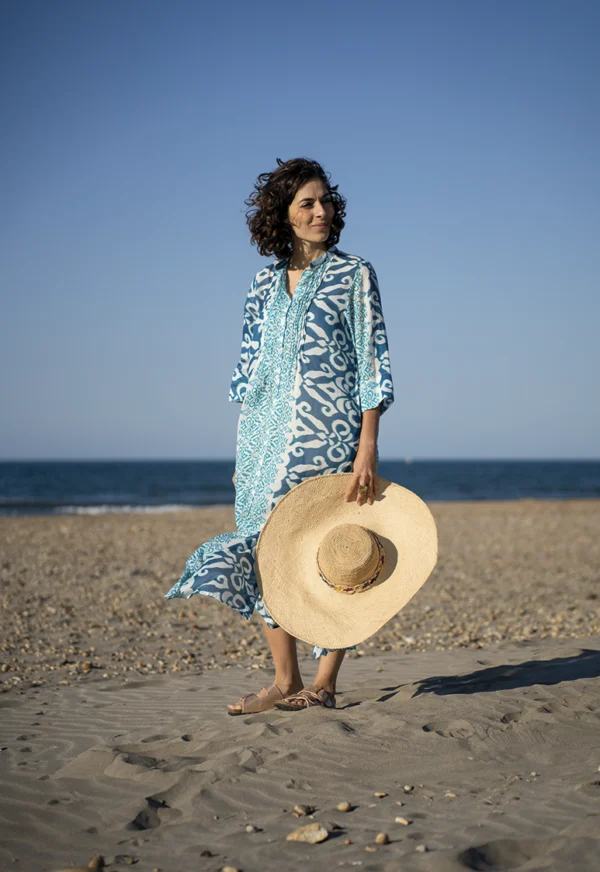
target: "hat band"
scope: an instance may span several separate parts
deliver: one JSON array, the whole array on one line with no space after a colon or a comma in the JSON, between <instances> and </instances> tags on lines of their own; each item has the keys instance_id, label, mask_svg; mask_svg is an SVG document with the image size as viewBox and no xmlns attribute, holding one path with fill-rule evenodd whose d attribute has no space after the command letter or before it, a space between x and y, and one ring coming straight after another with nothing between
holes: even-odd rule
<instances>
[{"instance_id":1,"label":"hat band","mask_svg":"<svg viewBox=\"0 0 600 872\"><path fill-rule=\"evenodd\" d=\"M377 535L371 529L370 532L374 537L379 551L379 558L377 566L372 577L359 585L353 586L337 585L333 583L325 576L321 570L317 560L317 566L321 579L331 588L336 591L351 594L362 592L371 587L375 582L383 567L385 556L385 551Z\"/></svg>"}]
</instances>

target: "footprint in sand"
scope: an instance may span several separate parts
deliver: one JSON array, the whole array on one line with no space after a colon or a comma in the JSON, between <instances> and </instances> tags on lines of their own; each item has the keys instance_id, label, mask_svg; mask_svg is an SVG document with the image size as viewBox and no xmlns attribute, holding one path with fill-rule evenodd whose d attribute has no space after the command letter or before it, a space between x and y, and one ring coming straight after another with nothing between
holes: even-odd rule
<instances>
[{"instance_id":1,"label":"footprint in sand","mask_svg":"<svg viewBox=\"0 0 600 872\"><path fill-rule=\"evenodd\" d=\"M509 872L523 868L534 868L529 866L524 867L525 863L542 859L562 845L563 839L546 839L542 838L517 840L509 839L500 839L469 848L458 854L457 859L465 868L473 870L496 870L496 872ZM536 864L536 868L541 868Z\"/></svg>"},{"instance_id":2,"label":"footprint in sand","mask_svg":"<svg viewBox=\"0 0 600 872\"><path fill-rule=\"evenodd\" d=\"M146 797L147 806L139 812L136 816L126 827L127 830L142 830L155 829L165 822L169 823L181 816L181 811L171 808L165 800L151 797Z\"/></svg>"},{"instance_id":3,"label":"footprint in sand","mask_svg":"<svg viewBox=\"0 0 600 872\"><path fill-rule=\"evenodd\" d=\"M564 707L563 705L550 700L545 700L542 705L538 706L536 710L539 712L551 714L564 711Z\"/></svg>"},{"instance_id":4,"label":"footprint in sand","mask_svg":"<svg viewBox=\"0 0 600 872\"><path fill-rule=\"evenodd\" d=\"M239 754L239 764L243 769L251 771L256 771L257 768L263 765L263 758L254 749L243 749Z\"/></svg>"},{"instance_id":5,"label":"footprint in sand","mask_svg":"<svg viewBox=\"0 0 600 872\"><path fill-rule=\"evenodd\" d=\"M200 766L206 762L206 756L181 756L167 759L148 756L130 752L123 749L115 749L117 753L111 763L105 770L106 775L119 778L129 778L136 774L144 774L152 771L169 772L174 772Z\"/></svg>"},{"instance_id":6,"label":"footprint in sand","mask_svg":"<svg viewBox=\"0 0 600 872\"><path fill-rule=\"evenodd\" d=\"M594 779L583 783L577 786L576 790L583 791L586 795L594 798L595 799L600 799L600 779Z\"/></svg>"},{"instance_id":7,"label":"footprint in sand","mask_svg":"<svg viewBox=\"0 0 600 872\"><path fill-rule=\"evenodd\" d=\"M500 719L502 723L506 724L515 723L519 721L523 715L523 711L514 710L516 711L510 711L504 714Z\"/></svg>"},{"instance_id":8,"label":"footprint in sand","mask_svg":"<svg viewBox=\"0 0 600 872\"><path fill-rule=\"evenodd\" d=\"M145 830L157 828L160 824L160 819L156 809L160 807L161 803L158 803L151 798L147 798L147 807L141 810L134 819L127 825L126 829L133 830ZM162 805L166 805L164 802Z\"/></svg>"},{"instance_id":9,"label":"footprint in sand","mask_svg":"<svg viewBox=\"0 0 600 872\"><path fill-rule=\"evenodd\" d=\"M428 723L422 727L424 732L434 732L443 737L449 737L462 739L472 737L476 731L473 726L469 721L457 719L459 720L441 720Z\"/></svg>"}]
</instances>

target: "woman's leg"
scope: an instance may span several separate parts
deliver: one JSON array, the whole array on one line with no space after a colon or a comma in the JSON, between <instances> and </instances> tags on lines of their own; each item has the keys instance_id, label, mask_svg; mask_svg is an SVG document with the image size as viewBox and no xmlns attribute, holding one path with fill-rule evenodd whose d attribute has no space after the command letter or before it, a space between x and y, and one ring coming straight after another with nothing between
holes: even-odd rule
<instances>
[{"instance_id":1,"label":"woman's leg","mask_svg":"<svg viewBox=\"0 0 600 872\"><path fill-rule=\"evenodd\" d=\"M267 639L272 654L275 667L275 677L267 695L259 700L253 700L244 706L239 702L228 706L229 713L238 714L243 711L256 712L271 709L275 703L281 699L280 692L285 696L295 693L304 688L297 657L296 639L280 627L270 628L262 617L263 630Z\"/></svg>"},{"instance_id":2,"label":"woman's leg","mask_svg":"<svg viewBox=\"0 0 600 872\"><path fill-rule=\"evenodd\" d=\"M280 627L274 628L269 627L263 619L261 623L272 654L275 667L275 675L274 682L284 694L296 693L303 687L303 683L298 662L296 638L292 636Z\"/></svg>"},{"instance_id":3,"label":"woman's leg","mask_svg":"<svg viewBox=\"0 0 600 872\"><path fill-rule=\"evenodd\" d=\"M273 656L275 667L275 677L274 682L284 693L289 694L295 693L304 687L301 676L297 656L297 640L280 627L274 629L269 627L263 619L263 628ZM337 677L347 650L342 649L333 651L318 657L318 668L316 676L310 689L315 690L325 689L331 694L335 694Z\"/></svg>"},{"instance_id":4,"label":"woman's leg","mask_svg":"<svg viewBox=\"0 0 600 872\"><path fill-rule=\"evenodd\" d=\"M319 691L326 690L330 696L335 696L337 676L345 655L346 651L345 649L330 651L326 654L319 656L319 663L317 673L313 683L302 689L318 693ZM288 699L285 700L285 706L301 709L306 707L306 699Z\"/></svg>"},{"instance_id":5,"label":"woman's leg","mask_svg":"<svg viewBox=\"0 0 600 872\"><path fill-rule=\"evenodd\" d=\"M329 653L318 658L319 662L317 674L310 689L315 690L325 689L331 694L335 694L336 690L336 686L337 676L342 664L346 651L342 650L330 651Z\"/></svg>"}]
</instances>

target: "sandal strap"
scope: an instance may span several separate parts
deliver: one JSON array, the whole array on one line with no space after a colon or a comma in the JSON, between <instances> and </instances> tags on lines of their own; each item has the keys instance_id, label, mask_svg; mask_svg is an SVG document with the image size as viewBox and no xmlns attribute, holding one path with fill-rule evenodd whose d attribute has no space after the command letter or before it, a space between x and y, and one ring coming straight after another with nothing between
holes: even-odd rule
<instances>
[{"instance_id":1,"label":"sandal strap","mask_svg":"<svg viewBox=\"0 0 600 872\"><path fill-rule=\"evenodd\" d=\"M241 697L239 701L236 705L241 706L243 712L245 715L245 705L247 701L253 701L257 699L262 699L268 696L269 690L263 687L258 693L250 693L245 695ZM277 685L274 684L273 687L275 687L282 699L286 697L285 696Z\"/></svg>"},{"instance_id":2,"label":"sandal strap","mask_svg":"<svg viewBox=\"0 0 600 872\"><path fill-rule=\"evenodd\" d=\"M260 696L260 692L257 694L253 692L252 693L244 694L246 695L242 696L239 702L241 703L248 699L257 698Z\"/></svg>"},{"instance_id":3,"label":"sandal strap","mask_svg":"<svg viewBox=\"0 0 600 872\"><path fill-rule=\"evenodd\" d=\"M305 703L307 707L314 705L326 705L325 700L320 696L320 692L316 692L306 689L305 689L296 694L286 697L286 701L301 701ZM325 692L329 697L331 696L326 690ZM316 701L312 702L311 703L311 698Z\"/></svg>"}]
</instances>

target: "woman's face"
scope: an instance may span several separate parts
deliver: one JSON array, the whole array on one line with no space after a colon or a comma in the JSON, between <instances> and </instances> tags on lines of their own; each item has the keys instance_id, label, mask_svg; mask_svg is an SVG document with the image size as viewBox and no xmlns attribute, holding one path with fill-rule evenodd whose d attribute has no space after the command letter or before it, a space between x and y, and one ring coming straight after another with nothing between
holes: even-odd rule
<instances>
[{"instance_id":1,"label":"woman's face","mask_svg":"<svg viewBox=\"0 0 600 872\"><path fill-rule=\"evenodd\" d=\"M334 214L334 207L328 187L320 180L315 179L304 184L298 191L288 209L288 216L294 235L304 241L314 243L324 243L330 234L332 221Z\"/></svg>"}]
</instances>

